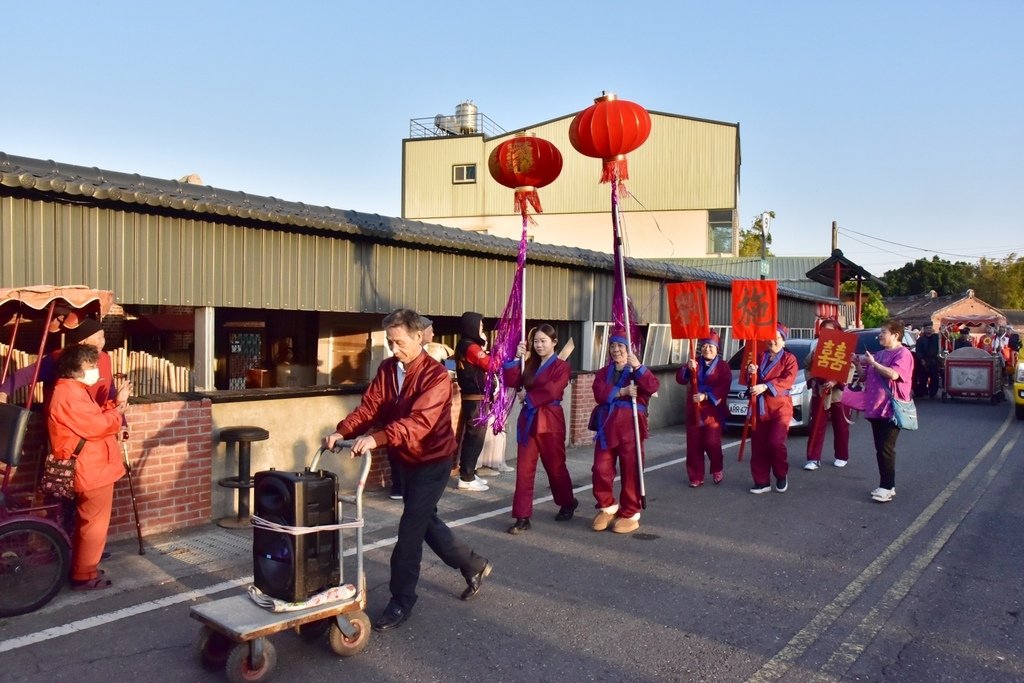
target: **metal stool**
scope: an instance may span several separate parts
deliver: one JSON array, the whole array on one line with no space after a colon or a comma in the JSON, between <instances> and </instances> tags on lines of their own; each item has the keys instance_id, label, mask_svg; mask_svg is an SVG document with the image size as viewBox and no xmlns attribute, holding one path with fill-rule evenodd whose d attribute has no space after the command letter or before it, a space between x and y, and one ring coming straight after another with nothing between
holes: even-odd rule
<instances>
[{"instance_id":1,"label":"metal stool","mask_svg":"<svg viewBox=\"0 0 1024 683\"><path fill-rule=\"evenodd\" d=\"M237 529L250 527L250 510L249 491L253 486L250 470L251 442L269 440L269 432L265 429L254 426L236 426L222 429L219 434L219 441L228 444L232 442L237 442L238 459L238 475L223 478L217 481L219 486L238 489L237 500L237 518L225 517L216 523L223 528L232 528Z\"/></svg>"}]
</instances>

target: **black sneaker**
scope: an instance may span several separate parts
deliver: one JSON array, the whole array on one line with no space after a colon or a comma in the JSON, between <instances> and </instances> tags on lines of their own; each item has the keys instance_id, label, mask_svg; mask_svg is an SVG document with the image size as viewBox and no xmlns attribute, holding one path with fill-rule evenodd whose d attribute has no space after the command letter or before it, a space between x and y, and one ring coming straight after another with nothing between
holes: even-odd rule
<instances>
[{"instance_id":1,"label":"black sneaker","mask_svg":"<svg viewBox=\"0 0 1024 683\"><path fill-rule=\"evenodd\" d=\"M579 507L579 499L574 499L572 504L567 506L562 506L555 517L555 521L568 521L572 519L574 515L574 511Z\"/></svg>"},{"instance_id":2,"label":"black sneaker","mask_svg":"<svg viewBox=\"0 0 1024 683\"><path fill-rule=\"evenodd\" d=\"M522 533L531 529L530 518L517 518L516 522L508 528L507 532L513 535L517 535Z\"/></svg>"},{"instance_id":3,"label":"black sneaker","mask_svg":"<svg viewBox=\"0 0 1024 683\"><path fill-rule=\"evenodd\" d=\"M750 493L755 494L761 494L769 492L771 488L770 484L765 484L763 485L755 483L751 489L750 488Z\"/></svg>"},{"instance_id":4,"label":"black sneaker","mask_svg":"<svg viewBox=\"0 0 1024 683\"><path fill-rule=\"evenodd\" d=\"M786 477L782 478L778 478L776 481L776 491L780 493L784 493L788 488L788 481Z\"/></svg>"}]
</instances>

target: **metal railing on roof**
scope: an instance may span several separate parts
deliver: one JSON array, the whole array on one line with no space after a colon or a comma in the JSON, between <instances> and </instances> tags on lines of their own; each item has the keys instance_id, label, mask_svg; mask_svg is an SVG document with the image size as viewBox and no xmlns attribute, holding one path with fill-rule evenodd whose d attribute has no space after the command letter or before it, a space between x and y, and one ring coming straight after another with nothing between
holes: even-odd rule
<instances>
[{"instance_id":1,"label":"metal railing on roof","mask_svg":"<svg viewBox=\"0 0 1024 683\"><path fill-rule=\"evenodd\" d=\"M507 133L485 114L479 113L471 115L439 116L410 119L409 138L450 137L464 135L477 135L481 134L487 137L494 137Z\"/></svg>"}]
</instances>

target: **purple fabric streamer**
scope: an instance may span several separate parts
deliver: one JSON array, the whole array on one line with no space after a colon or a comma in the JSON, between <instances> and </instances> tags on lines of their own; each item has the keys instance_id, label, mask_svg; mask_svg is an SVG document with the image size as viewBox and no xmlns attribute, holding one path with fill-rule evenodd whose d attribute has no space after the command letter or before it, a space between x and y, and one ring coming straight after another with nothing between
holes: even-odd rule
<instances>
[{"instance_id":1,"label":"purple fabric streamer","mask_svg":"<svg viewBox=\"0 0 1024 683\"><path fill-rule=\"evenodd\" d=\"M493 419L492 430L496 434L503 430L515 401L516 392L515 388L506 386L502 373L504 362L515 358L518 345L522 340L524 287L523 282L528 243L527 233L528 219L524 210L522 233L517 260L517 264L508 300L495 329L495 342L491 351L492 369L487 372L484 397L477 422L478 425L486 424Z\"/></svg>"},{"instance_id":2,"label":"purple fabric streamer","mask_svg":"<svg viewBox=\"0 0 1024 683\"><path fill-rule=\"evenodd\" d=\"M640 338L636 310L632 301L628 296L625 286L625 269L621 231L619 220L619 180L616 174L611 184L612 217L613 229L614 287L612 305L612 320L615 324L628 330L633 353L639 357L641 353L642 342ZM628 326L625 324L628 310Z\"/></svg>"}]
</instances>

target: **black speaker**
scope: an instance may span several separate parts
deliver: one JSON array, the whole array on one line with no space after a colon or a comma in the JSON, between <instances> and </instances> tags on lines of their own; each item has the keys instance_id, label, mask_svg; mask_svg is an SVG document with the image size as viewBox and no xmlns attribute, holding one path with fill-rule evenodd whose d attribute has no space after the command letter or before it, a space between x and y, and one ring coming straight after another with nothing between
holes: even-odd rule
<instances>
[{"instance_id":1,"label":"black speaker","mask_svg":"<svg viewBox=\"0 0 1024 683\"><path fill-rule=\"evenodd\" d=\"M337 530L295 535L255 527L253 535L253 566L255 586L267 595L290 602L300 602L327 588L338 584L340 578ZM269 522L292 527L311 527L337 524L336 474L326 471L297 473L270 470L256 473L254 477L254 493L255 515Z\"/></svg>"}]
</instances>

